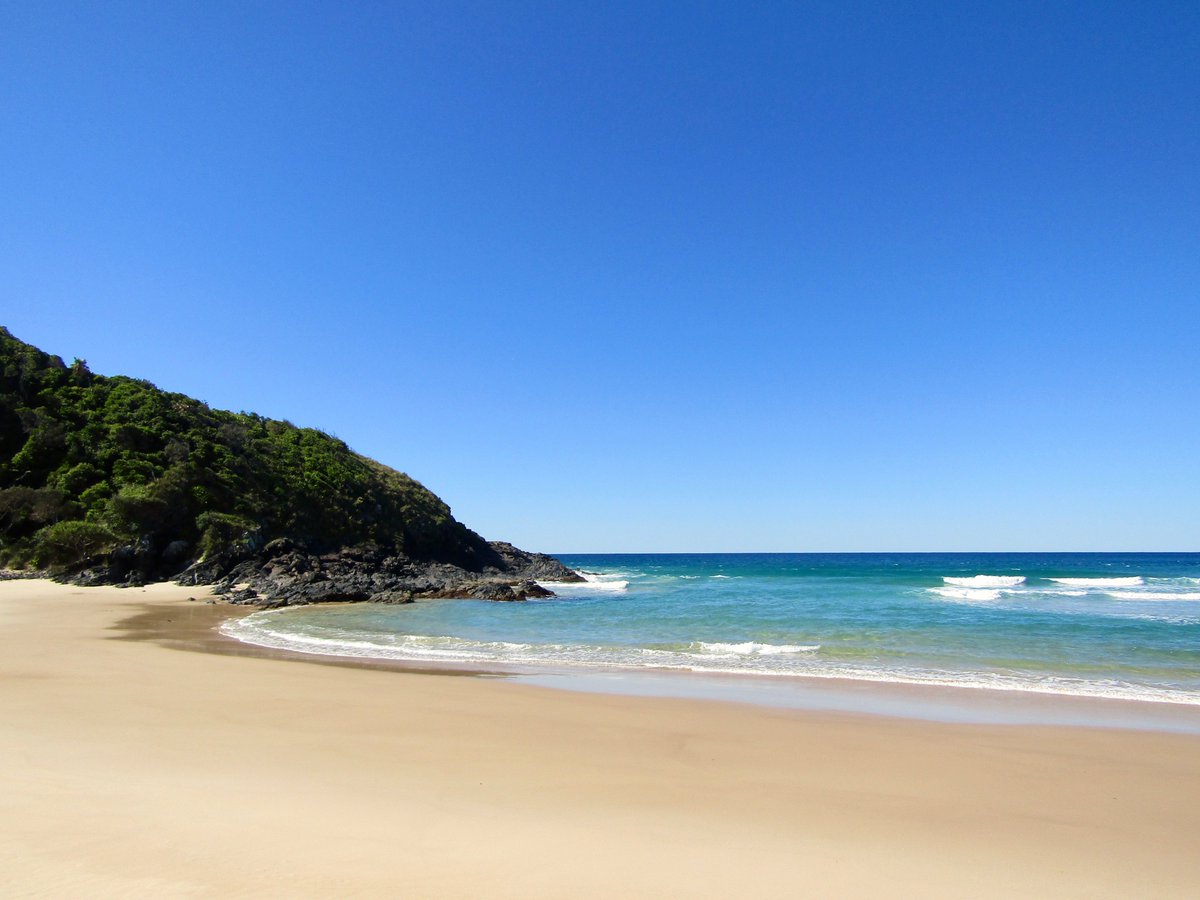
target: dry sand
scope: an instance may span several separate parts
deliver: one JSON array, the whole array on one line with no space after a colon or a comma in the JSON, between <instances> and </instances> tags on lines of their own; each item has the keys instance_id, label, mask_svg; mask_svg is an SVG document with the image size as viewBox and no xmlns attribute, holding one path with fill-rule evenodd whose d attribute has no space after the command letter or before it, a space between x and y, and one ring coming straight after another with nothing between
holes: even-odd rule
<instances>
[{"instance_id":1,"label":"dry sand","mask_svg":"<svg viewBox=\"0 0 1200 900\"><path fill-rule=\"evenodd\" d=\"M171 649L163 646L208 631L228 608L187 601L196 588L82 589L28 581L0 583L0 895L76 897L269 896L291 897L1200 897L1200 737L1115 730L952 725L678 700L567 693L483 678L440 676ZM157 641L119 640L131 616L148 607L162 630Z\"/></svg>"}]
</instances>

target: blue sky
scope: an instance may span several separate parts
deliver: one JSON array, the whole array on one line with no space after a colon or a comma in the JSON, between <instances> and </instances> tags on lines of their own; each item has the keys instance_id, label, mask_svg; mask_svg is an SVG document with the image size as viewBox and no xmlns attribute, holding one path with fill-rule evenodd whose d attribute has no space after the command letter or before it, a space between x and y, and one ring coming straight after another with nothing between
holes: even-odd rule
<instances>
[{"instance_id":1,"label":"blue sky","mask_svg":"<svg viewBox=\"0 0 1200 900\"><path fill-rule=\"evenodd\" d=\"M549 551L1200 549L1200 363L1200 6L1194 3L439 3L5 3L0 10L0 320L19 337L106 374L129 373L210 402L320 427L426 483L483 535Z\"/></svg>"}]
</instances>

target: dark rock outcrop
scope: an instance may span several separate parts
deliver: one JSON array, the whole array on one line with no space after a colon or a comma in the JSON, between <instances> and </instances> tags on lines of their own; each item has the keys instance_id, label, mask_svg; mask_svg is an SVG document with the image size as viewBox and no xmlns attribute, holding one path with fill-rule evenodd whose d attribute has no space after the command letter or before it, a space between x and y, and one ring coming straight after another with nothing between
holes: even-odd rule
<instances>
[{"instance_id":1,"label":"dark rock outcrop","mask_svg":"<svg viewBox=\"0 0 1200 900\"><path fill-rule=\"evenodd\" d=\"M557 559L549 555L524 551L507 542L490 542L490 546L502 562L502 569L526 573L528 578L549 581L578 582L583 580L575 571L570 569Z\"/></svg>"},{"instance_id":2,"label":"dark rock outcrop","mask_svg":"<svg viewBox=\"0 0 1200 900\"><path fill-rule=\"evenodd\" d=\"M4 569L0 569L0 581L29 579L41 577L41 573L26 571L17 571Z\"/></svg>"},{"instance_id":3,"label":"dark rock outcrop","mask_svg":"<svg viewBox=\"0 0 1200 900\"><path fill-rule=\"evenodd\" d=\"M418 599L461 598L514 601L554 596L553 591L537 582L579 582L582 578L554 557L523 551L507 543L492 543L493 557L479 572L448 563L414 560L373 545L345 548L338 552L318 554L306 552L288 541L275 541L263 548L263 552L241 560L205 560L186 569L177 580L182 584L212 584L214 591L233 603L259 605L270 608L318 603L355 602L408 603Z\"/></svg>"}]
</instances>

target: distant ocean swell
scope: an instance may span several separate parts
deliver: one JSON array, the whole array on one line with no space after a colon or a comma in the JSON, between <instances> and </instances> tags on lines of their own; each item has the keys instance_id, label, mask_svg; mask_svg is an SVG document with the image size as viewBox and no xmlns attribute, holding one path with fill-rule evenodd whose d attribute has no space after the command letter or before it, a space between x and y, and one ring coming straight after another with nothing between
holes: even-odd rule
<instances>
[{"instance_id":1,"label":"distant ocean swell","mask_svg":"<svg viewBox=\"0 0 1200 900\"><path fill-rule=\"evenodd\" d=\"M976 575L969 577L943 576L943 582L952 587L932 587L927 589L930 593L947 599L990 602L1006 597L1092 597L1128 601L1183 602L1200 601L1199 579L1190 577L1146 579L1140 576L1083 578L1071 577L1045 578L1043 584L1032 584L1023 576Z\"/></svg>"},{"instance_id":2,"label":"distant ocean swell","mask_svg":"<svg viewBox=\"0 0 1200 900\"><path fill-rule=\"evenodd\" d=\"M578 584L550 584L559 597L517 605L469 601L435 601L398 607L356 604L258 612L221 626L227 636L264 647L321 655L491 667L497 670L650 670L792 678L840 679L1200 705L1200 555L1161 557L1008 555L1003 561L981 555L746 555L730 556L592 556L567 559L586 579Z\"/></svg>"}]
</instances>

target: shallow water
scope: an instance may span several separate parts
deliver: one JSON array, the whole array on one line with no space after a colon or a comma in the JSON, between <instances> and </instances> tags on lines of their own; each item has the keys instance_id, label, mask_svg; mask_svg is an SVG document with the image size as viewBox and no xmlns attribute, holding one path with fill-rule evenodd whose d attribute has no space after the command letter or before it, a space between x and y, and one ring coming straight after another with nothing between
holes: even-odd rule
<instances>
[{"instance_id":1,"label":"shallow water","mask_svg":"<svg viewBox=\"0 0 1200 900\"><path fill-rule=\"evenodd\" d=\"M470 663L502 669L616 673L677 671L786 680L800 677L971 688L1200 705L1200 554L674 554L563 556L565 563L587 574L584 585L551 585L558 598L514 604L464 600L422 602L403 606L354 605L310 607L257 613L224 626L225 633L254 644L320 654L427 662Z\"/></svg>"}]
</instances>

